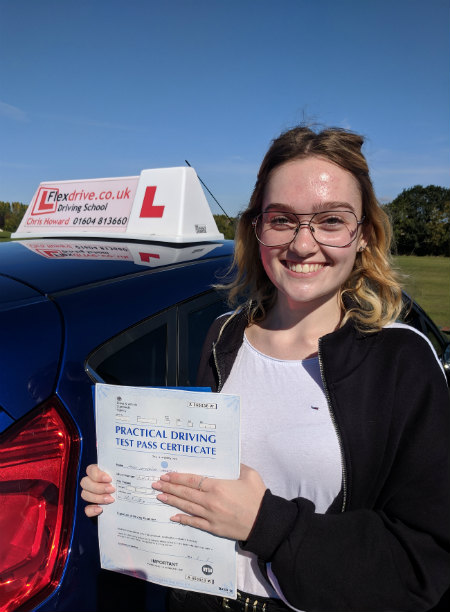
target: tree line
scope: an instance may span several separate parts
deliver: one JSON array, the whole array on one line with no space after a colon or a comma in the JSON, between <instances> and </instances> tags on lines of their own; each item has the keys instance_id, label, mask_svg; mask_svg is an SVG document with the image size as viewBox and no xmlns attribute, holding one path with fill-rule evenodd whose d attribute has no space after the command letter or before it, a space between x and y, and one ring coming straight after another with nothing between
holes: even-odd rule
<instances>
[{"instance_id":1,"label":"tree line","mask_svg":"<svg viewBox=\"0 0 450 612\"><path fill-rule=\"evenodd\" d=\"M0 230L11 232L16 231L27 209L27 205L17 202L8 203L8 202L0 201Z\"/></svg>"},{"instance_id":2,"label":"tree line","mask_svg":"<svg viewBox=\"0 0 450 612\"><path fill-rule=\"evenodd\" d=\"M431 255L450 256L450 189L433 185L425 186L417 185L411 188L403 190L394 200L383 207L388 214L392 223L395 242L395 253L401 255ZM12 203L0 201L0 229L11 232L15 232L27 208L24 204L17 202ZM215 214L214 218L220 232L228 239L234 238L237 219L223 214Z\"/></svg>"},{"instance_id":3,"label":"tree line","mask_svg":"<svg viewBox=\"0 0 450 612\"><path fill-rule=\"evenodd\" d=\"M392 202L384 206L384 210L389 214L393 227L396 253L400 255L431 255L450 256L450 189L442 187L431 185L425 187L417 185L411 188L403 190Z\"/></svg>"}]
</instances>

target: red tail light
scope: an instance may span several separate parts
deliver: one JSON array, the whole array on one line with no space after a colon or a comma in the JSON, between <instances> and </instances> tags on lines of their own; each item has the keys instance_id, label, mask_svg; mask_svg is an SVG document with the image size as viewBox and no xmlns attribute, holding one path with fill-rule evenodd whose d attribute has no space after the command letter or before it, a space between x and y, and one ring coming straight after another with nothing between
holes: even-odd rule
<instances>
[{"instance_id":1,"label":"red tail light","mask_svg":"<svg viewBox=\"0 0 450 612\"><path fill-rule=\"evenodd\" d=\"M21 610L31 609L44 600L57 587L63 571L69 548L72 524L76 475L80 443L78 431L57 398L52 398L32 413L8 429L0 437L0 612L11 612L22 606Z\"/></svg>"}]
</instances>

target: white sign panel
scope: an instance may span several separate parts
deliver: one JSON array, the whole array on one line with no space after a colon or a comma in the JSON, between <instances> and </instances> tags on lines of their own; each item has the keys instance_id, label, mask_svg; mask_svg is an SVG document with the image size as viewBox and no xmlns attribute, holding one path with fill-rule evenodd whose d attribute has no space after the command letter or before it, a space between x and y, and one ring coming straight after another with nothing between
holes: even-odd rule
<instances>
[{"instance_id":1,"label":"white sign panel","mask_svg":"<svg viewBox=\"0 0 450 612\"><path fill-rule=\"evenodd\" d=\"M84 233L94 230L96 234L115 233L123 233L128 223L139 177L126 177L124 178L100 179L81 181L48 182L40 185L34 197L20 226L19 231L41 235L50 228L57 230L58 235L77 232Z\"/></svg>"}]
</instances>

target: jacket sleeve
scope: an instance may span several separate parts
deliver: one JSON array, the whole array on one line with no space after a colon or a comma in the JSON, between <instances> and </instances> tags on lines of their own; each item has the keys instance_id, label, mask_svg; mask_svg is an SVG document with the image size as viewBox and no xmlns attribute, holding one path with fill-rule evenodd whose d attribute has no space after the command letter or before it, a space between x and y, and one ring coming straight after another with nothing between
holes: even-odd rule
<instances>
[{"instance_id":1,"label":"jacket sleeve","mask_svg":"<svg viewBox=\"0 0 450 612\"><path fill-rule=\"evenodd\" d=\"M450 473L449 460L450 438L450 405L448 391L442 372L422 339L413 338L392 361L372 362L372 368L385 369L396 383L390 385L390 408L381 409L380 423L390 415L389 424L381 423L388 433L384 442L379 444L377 470L367 470L364 485L350 487L348 506L346 512L317 514L311 501L301 498L287 501L267 491L248 541L241 545L243 549L254 553L275 577L283 596L290 605L299 610L325 612L350 610L361 612L425 611L437 604L450 583ZM352 411L358 410L365 393L373 395L380 380L374 375L372 386L362 380L356 402L354 381L347 397L353 394ZM360 450L359 459L363 463L367 458ZM349 411L348 420L360 418ZM358 459L351 450L352 461L357 463ZM421 346L412 354L410 348ZM367 441L362 439L361 446L367 446Z\"/></svg>"}]
</instances>

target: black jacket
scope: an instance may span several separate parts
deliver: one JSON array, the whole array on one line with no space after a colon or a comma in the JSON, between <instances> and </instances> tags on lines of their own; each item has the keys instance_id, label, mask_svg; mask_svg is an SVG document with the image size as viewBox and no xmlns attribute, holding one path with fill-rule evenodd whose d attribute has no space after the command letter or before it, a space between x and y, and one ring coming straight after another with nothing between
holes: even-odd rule
<instances>
[{"instance_id":1,"label":"black jacket","mask_svg":"<svg viewBox=\"0 0 450 612\"><path fill-rule=\"evenodd\" d=\"M286 500L266 491L252 531L242 548L256 554L262 567L269 563L287 600L297 609L309 611L425 611L435 606L450 583L450 402L445 378L428 343L412 329L389 327L377 333L361 334L350 320L340 329L319 339L319 358L326 395L341 447L343 476L342 490L325 514L315 513L314 503L304 498ZM246 313L240 313L216 319L207 335L199 370L198 384L220 391L231 369L247 325Z\"/></svg>"}]
</instances>

